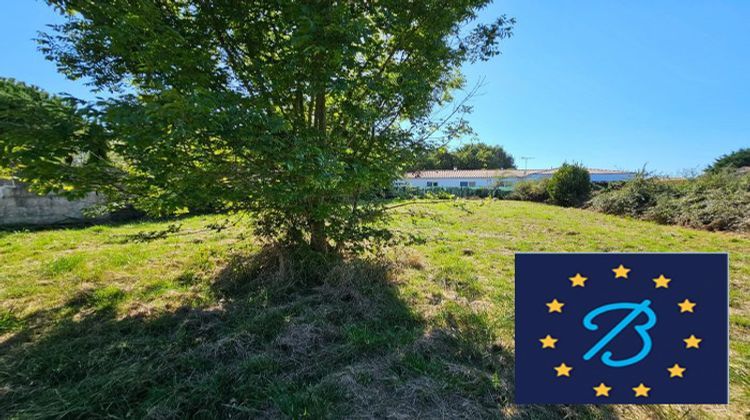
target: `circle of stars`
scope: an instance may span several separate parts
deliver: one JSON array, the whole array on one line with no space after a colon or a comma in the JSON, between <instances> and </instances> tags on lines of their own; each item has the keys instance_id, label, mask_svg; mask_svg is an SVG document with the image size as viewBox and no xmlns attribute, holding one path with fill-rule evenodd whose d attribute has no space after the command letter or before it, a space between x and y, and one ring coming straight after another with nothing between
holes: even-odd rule
<instances>
[{"instance_id":1,"label":"circle of stars","mask_svg":"<svg viewBox=\"0 0 750 420\"><path fill-rule=\"evenodd\" d=\"M545 304L549 314L557 313L562 314L565 303L555 298ZM672 366L666 368L670 378L683 378L687 369L676 363ZM570 377L573 367L562 362L557 366L553 367L557 377ZM593 388L596 397L609 397L613 388L602 382ZM694 313L697 304L686 298L681 302L677 303L681 313ZM631 388L636 398L649 397L650 388L641 382L636 386ZM548 334L544 337L539 339L543 349L556 349L556 343L560 340ZM702 339L692 334L683 340L687 349L699 349ZM669 288L669 283L673 280L661 274L656 278L652 279L655 289L664 288ZM588 278L577 272L574 276L569 277L572 287L585 287ZM621 278L628 279L628 274L632 270L621 264L612 270L615 279Z\"/></svg>"}]
</instances>

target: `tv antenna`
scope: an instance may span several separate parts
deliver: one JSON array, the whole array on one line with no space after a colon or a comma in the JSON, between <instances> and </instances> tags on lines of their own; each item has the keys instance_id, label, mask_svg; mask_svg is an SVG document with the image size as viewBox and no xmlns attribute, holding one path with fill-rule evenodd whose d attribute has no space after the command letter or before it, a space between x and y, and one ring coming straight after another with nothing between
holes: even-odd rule
<instances>
[{"instance_id":1,"label":"tv antenna","mask_svg":"<svg viewBox=\"0 0 750 420\"><path fill-rule=\"evenodd\" d=\"M528 168L528 160L534 159L534 157L520 157L520 159L524 161L524 175L526 175Z\"/></svg>"}]
</instances>

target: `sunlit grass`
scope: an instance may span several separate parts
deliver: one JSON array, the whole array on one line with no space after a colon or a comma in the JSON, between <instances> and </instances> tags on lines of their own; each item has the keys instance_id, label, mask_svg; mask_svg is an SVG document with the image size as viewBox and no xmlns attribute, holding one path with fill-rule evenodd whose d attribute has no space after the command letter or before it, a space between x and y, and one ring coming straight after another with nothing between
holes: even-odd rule
<instances>
[{"instance_id":1,"label":"sunlit grass","mask_svg":"<svg viewBox=\"0 0 750 420\"><path fill-rule=\"evenodd\" d=\"M94 415L172 417L200 416L212 413L223 416L396 416L544 417L627 418L740 417L750 409L750 237L733 234L709 233L536 204L505 201L466 201L399 206L389 225L408 242L383 251L384 256L339 262L319 280L311 280L305 260L269 264L244 222L217 233L208 226L224 221L226 216L203 216L171 221L32 232L0 232L0 412L11 417L89 416ZM520 251L725 251L730 253L731 403L728 407L542 407L513 405L513 254ZM180 230L159 236L176 222Z\"/></svg>"}]
</instances>

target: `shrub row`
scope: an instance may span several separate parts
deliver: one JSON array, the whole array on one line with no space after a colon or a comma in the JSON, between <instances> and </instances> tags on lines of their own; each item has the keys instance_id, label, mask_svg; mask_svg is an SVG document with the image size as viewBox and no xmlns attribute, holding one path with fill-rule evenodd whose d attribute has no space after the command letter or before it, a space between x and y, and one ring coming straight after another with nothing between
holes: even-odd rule
<instances>
[{"instance_id":1,"label":"shrub row","mask_svg":"<svg viewBox=\"0 0 750 420\"><path fill-rule=\"evenodd\" d=\"M696 178L677 182L664 180L640 174L627 182L613 185L597 193L588 204L590 208L604 213L634 217L666 224L673 224L709 230L734 231L750 231L750 174L739 173L734 170L726 170L715 173L707 173Z\"/></svg>"},{"instance_id":2,"label":"shrub row","mask_svg":"<svg viewBox=\"0 0 750 420\"><path fill-rule=\"evenodd\" d=\"M497 188L477 188L455 187L435 187L427 188L405 187L394 187L385 194L386 198L398 198L402 199L421 198L450 199L457 197L468 198L496 198L500 199L509 197L510 191Z\"/></svg>"}]
</instances>

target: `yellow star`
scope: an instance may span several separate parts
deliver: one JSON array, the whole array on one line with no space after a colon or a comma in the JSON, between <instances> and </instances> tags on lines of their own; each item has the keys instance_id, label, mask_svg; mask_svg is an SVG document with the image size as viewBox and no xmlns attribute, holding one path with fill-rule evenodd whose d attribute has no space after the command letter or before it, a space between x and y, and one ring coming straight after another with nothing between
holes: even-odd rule
<instances>
[{"instance_id":1,"label":"yellow star","mask_svg":"<svg viewBox=\"0 0 750 420\"><path fill-rule=\"evenodd\" d=\"M678 377L682 378L683 377L683 373L686 369L687 368L680 367L679 364L675 363L673 367L667 369L670 373L670 378L674 377Z\"/></svg>"},{"instance_id":2,"label":"yellow star","mask_svg":"<svg viewBox=\"0 0 750 420\"><path fill-rule=\"evenodd\" d=\"M564 363L562 363L558 366L553 368L557 371L557 377L563 376L567 376L570 377L570 372L572 369L572 367L568 366Z\"/></svg>"},{"instance_id":3,"label":"yellow star","mask_svg":"<svg viewBox=\"0 0 750 420\"><path fill-rule=\"evenodd\" d=\"M593 387L593 388L596 392L596 397L602 396L609 397L609 391L613 388L606 386L603 382L601 383L597 387Z\"/></svg>"},{"instance_id":4,"label":"yellow star","mask_svg":"<svg viewBox=\"0 0 750 420\"><path fill-rule=\"evenodd\" d=\"M547 336L539 340L542 344L542 348L555 348L555 343L559 340L557 339L552 337L548 334Z\"/></svg>"},{"instance_id":5,"label":"yellow star","mask_svg":"<svg viewBox=\"0 0 750 420\"><path fill-rule=\"evenodd\" d=\"M562 308L564 305L564 303L560 302L557 299L553 299L553 301L545 304L549 307L549 313L556 312L562 313Z\"/></svg>"},{"instance_id":6,"label":"yellow star","mask_svg":"<svg viewBox=\"0 0 750 420\"><path fill-rule=\"evenodd\" d=\"M694 312L694 308L696 305L696 303L690 301L686 298L682 303L678 303L678 307L679 306L681 310L680 311L681 313L685 312L689 312L693 313Z\"/></svg>"},{"instance_id":7,"label":"yellow star","mask_svg":"<svg viewBox=\"0 0 750 420\"><path fill-rule=\"evenodd\" d=\"M683 340L686 344L686 348L699 348L699 343L703 340L699 338L698 338L691 334L691 336L690 337Z\"/></svg>"},{"instance_id":8,"label":"yellow star","mask_svg":"<svg viewBox=\"0 0 750 420\"><path fill-rule=\"evenodd\" d=\"M626 268L621 264L616 268L611 270L615 273L615 278L628 278L628 272L632 270L627 268Z\"/></svg>"},{"instance_id":9,"label":"yellow star","mask_svg":"<svg viewBox=\"0 0 750 420\"><path fill-rule=\"evenodd\" d=\"M635 397L648 397L648 392L652 389L642 384L644 383L640 383L639 386L632 388L635 392Z\"/></svg>"},{"instance_id":10,"label":"yellow star","mask_svg":"<svg viewBox=\"0 0 750 420\"><path fill-rule=\"evenodd\" d=\"M652 279L655 283L655 288L668 288L668 283L672 280L668 278L667 278L662 274L657 278Z\"/></svg>"},{"instance_id":11,"label":"yellow star","mask_svg":"<svg viewBox=\"0 0 750 420\"><path fill-rule=\"evenodd\" d=\"M576 273L576 275L568 279L572 282L572 287L574 287L578 286L583 287L585 286L585 282L588 278L581 276L581 274L580 273Z\"/></svg>"}]
</instances>

